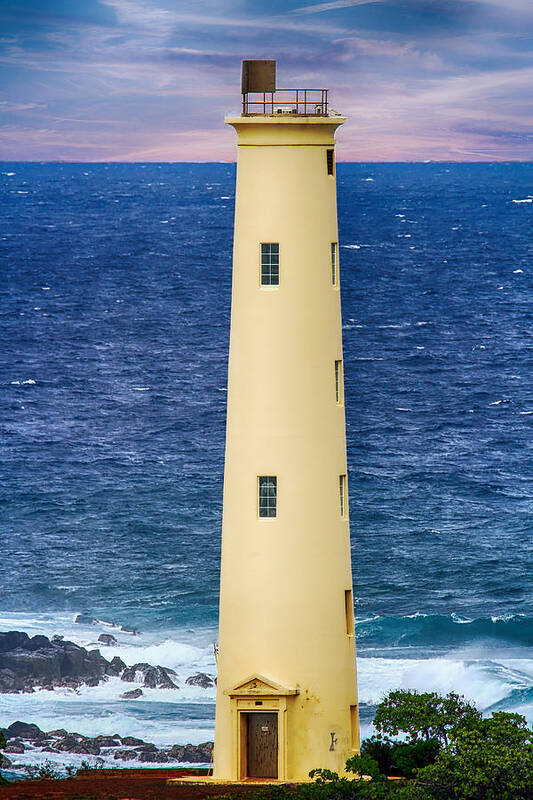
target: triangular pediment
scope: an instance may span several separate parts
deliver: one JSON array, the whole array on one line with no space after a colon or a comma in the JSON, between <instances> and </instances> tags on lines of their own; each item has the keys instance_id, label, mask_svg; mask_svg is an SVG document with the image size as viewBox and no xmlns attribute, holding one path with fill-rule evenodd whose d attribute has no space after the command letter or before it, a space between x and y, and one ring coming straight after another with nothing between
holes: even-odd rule
<instances>
[{"instance_id":1,"label":"triangular pediment","mask_svg":"<svg viewBox=\"0 0 533 800\"><path fill-rule=\"evenodd\" d=\"M278 683L271 679L259 674L253 674L227 691L227 695L240 697L249 696L285 696L298 694L298 689L291 687L286 687Z\"/></svg>"}]
</instances>

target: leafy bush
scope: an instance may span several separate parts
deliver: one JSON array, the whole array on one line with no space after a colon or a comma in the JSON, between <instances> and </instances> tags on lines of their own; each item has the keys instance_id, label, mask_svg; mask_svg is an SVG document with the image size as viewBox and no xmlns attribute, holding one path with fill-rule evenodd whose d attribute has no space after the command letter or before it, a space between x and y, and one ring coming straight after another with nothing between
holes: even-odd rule
<instances>
[{"instance_id":1,"label":"leafy bush","mask_svg":"<svg viewBox=\"0 0 533 800\"><path fill-rule=\"evenodd\" d=\"M25 767L25 771L29 779L33 780L48 779L59 779L62 777L61 772L57 765L49 760L47 760L39 765Z\"/></svg>"},{"instance_id":2,"label":"leafy bush","mask_svg":"<svg viewBox=\"0 0 533 800\"><path fill-rule=\"evenodd\" d=\"M374 736L362 742L361 755L366 755L376 762L381 774L393 776L400 776L410 778L414 776L414 770L425 766L434 763L440 748L439 742L435 739L420 740L409 743L397 742L378 736ZM367 769L366 774L372 774Z\"/></svg>"}]
</instances>

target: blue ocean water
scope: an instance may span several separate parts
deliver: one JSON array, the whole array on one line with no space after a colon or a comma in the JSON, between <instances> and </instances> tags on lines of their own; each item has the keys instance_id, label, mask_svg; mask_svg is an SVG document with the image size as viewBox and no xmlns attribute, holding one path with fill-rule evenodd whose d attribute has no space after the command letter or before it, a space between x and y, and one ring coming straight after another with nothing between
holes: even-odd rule
<instances>
[{"instance_id":1,"label":"blue ocean water","mask_svg":"<svg viewBox=\"0 0 533 800\"><path fill-rule=\"evenodd\" d=\"M215 674L211 644L216 636L235 167L226 164L12 164L0 164L1 351L0 628L68 635L84 645L94 643L100 629L71 622L78 611L141 629L141 637L120 633L118 653L128 662L147 661L174 667L183 678L198 668ZM516 709L533 718L533 608L531 590L533 507L532 274L533 164L338 164L338 188L351 524L362 718L366 732L374 706L388 689L403 687L463 692L483 709ZM206 740L213 732L214 696L208 689L148 690L143 701L118 700L124 685L112 682L75 694L58 692L0 696L0 721L5 725L19 718L50 728L62 726L85 733L128 733L162 743Z\"/></svg>"}]
</instances>

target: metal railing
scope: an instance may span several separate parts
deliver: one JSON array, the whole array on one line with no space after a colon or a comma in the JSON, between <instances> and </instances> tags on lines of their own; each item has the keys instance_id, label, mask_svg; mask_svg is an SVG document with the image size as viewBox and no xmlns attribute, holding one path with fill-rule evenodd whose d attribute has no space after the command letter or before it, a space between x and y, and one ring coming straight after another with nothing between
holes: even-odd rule
<instances>
[{"instance_id":1,"label":"metal railing","mask_svg":"<svg viewBox=\"0 0 533 800\"><path fill-rule=\"evenodd\" d=\"M246 116L261 115L290 114L304 116L328 116L328 89L277 89L273 92L243 93L242 98L242 114Z\"/></svg>"}]
</instances>

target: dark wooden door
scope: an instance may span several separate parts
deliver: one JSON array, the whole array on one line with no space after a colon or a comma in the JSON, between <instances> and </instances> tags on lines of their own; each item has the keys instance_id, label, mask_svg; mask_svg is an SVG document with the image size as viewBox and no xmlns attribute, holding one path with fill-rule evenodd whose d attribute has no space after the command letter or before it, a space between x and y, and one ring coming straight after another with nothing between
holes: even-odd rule
<instances>
[{"instance_id":1,"label":"dark wooden door","mask_svg":"<svg viewBox=\"0 0 533 800\"><path fill-rule=\"evenodd\" d=\"M247 714L247 777L268 778L278 778L278 713L265 713L255 712Z\"/></svg>"}]
</instances>

